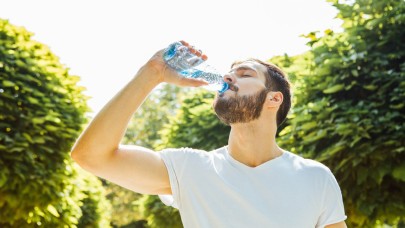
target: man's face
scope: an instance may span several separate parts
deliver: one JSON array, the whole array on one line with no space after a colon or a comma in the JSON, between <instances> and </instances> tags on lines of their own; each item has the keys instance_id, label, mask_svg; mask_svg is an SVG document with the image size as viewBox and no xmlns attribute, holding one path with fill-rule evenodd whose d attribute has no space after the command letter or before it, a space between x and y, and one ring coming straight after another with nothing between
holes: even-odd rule
<instances>
[{"instance_id":1,"label":"man's face","mask_svg":"<svg viewBox=\"0 0 405 228\"><path fill-rule=\"evenodd\" d=\"M269 90L265 87L265 77L266 67L254 61L246 61L234 66L224 78L226 82L230 85L230 90L228 90L222 94L217 94L213 104L214 109L219 119L226 124L229 125L237 123L247 123L259 118Z\"/></svg>"}]
</instances>

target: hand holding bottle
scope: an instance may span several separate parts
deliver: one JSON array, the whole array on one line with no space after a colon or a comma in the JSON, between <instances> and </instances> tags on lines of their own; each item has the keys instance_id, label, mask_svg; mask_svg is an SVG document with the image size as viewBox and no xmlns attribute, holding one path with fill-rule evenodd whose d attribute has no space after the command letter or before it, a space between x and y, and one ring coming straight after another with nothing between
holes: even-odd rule
<instances>
[{"instance_id":1,"label":"hand holding bottle","mask_svg":"<svg viewBox=\"0 0 405 228\"><path fill-rule=\"evenodd\" d=\"M181 75L175 70L168 66L164 60L163 57L165 53L166 49L162 49L155 54L145 65L143 68L152 70L160 82L164 82L181 86L199 87L208 85L208 82L204 81L200 79L192 78L187 78ZM187 50L184 50L193 54L194 55L189 57L199 59L201 60L190 62L190 66L193 67L198 65L207 59L207 56L204 55L199 51L184 41L180 41L183 46Z\"/></svg>"},{"instance_id":2,"label":"hand holding bottle","mask_svg":"<svg viewBox=\"0 0 405 228\"><path fill-rule=\"evenodd\" d=\"M215 68L205 62L208 58L200 52L195 50L194 48L190 48L187 43L182 41L180 42L176 42L172 44L167 47L163 54L163 59L168 66L186 78L196 78L204 80L209 83L203 88L213 91L217 91L222 93L229 89L229 85L225 82L222 74L218 72Z\"/></svg>"}]
</instances>

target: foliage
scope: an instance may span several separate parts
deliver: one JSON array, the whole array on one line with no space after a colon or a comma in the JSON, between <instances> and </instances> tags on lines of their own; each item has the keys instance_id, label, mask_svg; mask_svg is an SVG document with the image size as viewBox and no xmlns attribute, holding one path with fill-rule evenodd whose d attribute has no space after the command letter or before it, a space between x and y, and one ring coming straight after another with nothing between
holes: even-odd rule
<instances>
[{"instance_id":1,"label":"foliage","mask_svg":"<svg viewBox=\"0 0 405 228\"><path fill-rule=\"evenodd\" d=\"M144 221L144 219L140 212L138 207L136 203L142 196L141 194L137 193L110 182L106 181L104 185L106 192L107 199L111 202L112 209L111 214L111 225L114 227L121 227L131 223L135 221Z\"/></svg>"},{"instance_id":2,"label":"foliage","mask_svg":"<svg viewBox=\"0 0 405 228\"><path fill-rule=\"evenodd\" d=\"M295 152L322 162L332 169L341 186L350 227L371 227L380 221L391 225L405 219L405 140L404 102L405 98L405 63L404 58L405 46L402 40L404 36L405 6L401 1L387 0L383 1L371 0L358 0L352 3L340 3L334 0L334 4L340 11L338 17L343 19L344 33L335 33L327 29L323 37L317 37L317 33L311 33L307 36L310 40L312 60L307 66L312 72L300 73L298 68L295 73L300 76L297 84L299 95L295 97L295 107L289 117L289 125L280 132L281 145Z\"/></svg>"},{"instance_id":3,"label":"foliage","mask_svg":"<svg viewBox=\"0 0 405 228\"><path fill-rule=\"evenodd\" d=\"M83 205L82 199L96 199L98 195L83 194L82 189L77 187L78 175L77 170L72 165L69 154L70 149L82 126L86 121L85 113L88 109L86 102L87 98L82 93L84 88L76 85L80 77L69 75L67 68L60 64L58 58L44 45L31 39L32 34L28 32L23 28L14 26L5 20L0 20L0 159L0 227L34 227L38 226L53 227L75 227L84 212L83 221L88 220L86 213L96 213L91 211L89 205Z\"/></svg>"},{"instance_id":4,"label":"foliage","mask_svg":"<svg viewBox=\"0 0 405 228\"><path fill-rule=\"evenodd\" d=\"M155 148L157 144L161 143L161 138L159 132L169 120L168 118L176 113L184 93L187 92L187 89L168 84L164 84L163 87L153 92L136 113L129 124L122 143L129 144L134 144L153 149Z\"/></svg>"},{"instance_id":5,"label":"foliage","mask_svg":"<svg viewBox=\"0 0 405 228\"><path fill-rule=\"evenodd\" d=\"M162 203L158 196L150 195L146 195L136 202L140 205L139 206L140 210L147 222L147 227L154 228L158 228L162 227L169 228L179 228L183 227L180 216L178 210L172 207L166 206Z\"/></svg>"},{"instance_id":6,"label":"foliage","mask_svg":"<svg viewBox=\"0 0 405 228\"><path fill-rule=\"evenodd\" d=\"M311 52L307 52L294 56L288 56L286 53L282 56L276 56L267 61L276 65L282 69L286 73L288 78L292 85L291 89L293 94L292 99L292 107L300 104L297 103L297 99L306 96L306 88L307 84L304 83L303 77L311 74L311 70L310 65L313 60L313 56ZM289 129L291 116L290 114L283 123L278 127L277 131L277 135L285 129L285 128Z\"/></svg>"},{"instance_id":7,"label":"foliage","mask_svg":"<svg viewBox=\"0 0 405 228\"><path fill-rule=\"evenodd\" d=\"M79 220L78 227L83 228L93 228L97 227L104 228L110 227L111 213L111 206L110 201L107 200L105 190L100 180L95 176L89 173L82 169L76 164L75 167L79 172L79 177L75 183L81 190L82 196L83 198L81 199L82 205L81 207L82 215Z\"/></svg>"},{"instance_id":8,"label":"foliage","mask_svg":"<svg viewBox=\"0 0 405 228\"><path fill-rule=\"evenodd\" d=\"M188 94L187 98L183 102L176 116L170 117L170 121L161 132L162 138L162 143L157 147L161 149L166 148L171 148L188 147L207 150L208 151L226 145L227 143L230 127L222 124L216 116L212 108L212 104L214 96L212 93L208 93L200 90L194 90Z\"/></svg>"}]
</instances>

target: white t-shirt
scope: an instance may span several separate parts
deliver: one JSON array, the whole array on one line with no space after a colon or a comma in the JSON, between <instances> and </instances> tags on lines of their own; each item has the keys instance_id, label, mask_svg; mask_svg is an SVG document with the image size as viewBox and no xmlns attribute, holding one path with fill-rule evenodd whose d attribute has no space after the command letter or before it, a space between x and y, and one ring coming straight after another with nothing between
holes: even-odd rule
<instances>
[{"instance_id":1,"label":"white t-shirt","mask_svg":"<svg viewBox=\"0 0 405 228\"><path fill-rule=\"evenodd\" d=\"M228 154L227 146L211 152L187 148L177 149L168 149L161 151L161 156L167 168L169 175L172 195L160 195L161 200L166 204L179 209L184 228L195 228L202 227L206 228L239 227L248 228L252 227L281 228L316 228L340 222L346 219L340 188L334 176L328 167L316 161L303 158L290 152L285 151L282 155L254 168L244 165Z\"/></svg>"}]
</instances>

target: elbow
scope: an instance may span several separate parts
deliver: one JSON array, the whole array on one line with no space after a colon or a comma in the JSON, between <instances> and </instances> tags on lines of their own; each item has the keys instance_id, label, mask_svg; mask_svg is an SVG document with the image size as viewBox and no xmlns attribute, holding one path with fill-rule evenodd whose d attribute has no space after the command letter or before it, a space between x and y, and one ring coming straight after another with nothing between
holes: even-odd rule
<instances>
[{"instance_id":1,"label":"elbow","mask_svg":"<svg viewBox=\"0 0 405 228\"><path fill-rule=\"evenodd\" d=\"M83 157L83 152L78 150L79 149L72 149L70 153L70 156L74 162L78 163L81 167L84 160Z\"/></svg>"},{"instance_id":2,"label":"elbow","mask_svg":"<svg viewBox=\"0 0 405 228\"><path fill-rule=\"evenodd\" d=\"M76 150L71 150L70 155L70 156L74 162L75 161L77 163L78 163L80 158L79 156L79 152Z\"/></svg>"},{"instance_id":3,"label":"elbow","mask_svg":"<svg viewBox=\"0 0 405 228\"><path fill-rule=\"evenodd\" d=\"M77 162L80 156L80 154L84 153L82 151L84 150L80 150L80 147L78 141L76 141L76 142L71 149L70 153L70 157L75 161Z\"/></svg>"},{"instance_id":4,"label":"elbow","mask_svg":"<svg viewBox=\"0 0 405 228\"><path fill-rule=\"evenodd\" d=\"M74 161L82 167L87 165L89 159L85 157L88 157L89 153L86 153L86 149L81 147L80 145L75 144L72 148L70 154L70 156L72 159Z\"/></svg>"},{"instance_id":5,"label":"elbow","mask_svg":"<svg viewBox=\"0 0 405 228\"><path fill-rule=\"evenodd\" d=\"M91 160L88 155L86 155L85 151L83 151L76 149L72 149L70 155L71 159L83 169L87 171L92 172L93 168L94 169L93 165L94 166L93 162L91 162Z\"/></svg>"},{"instance_id":6,"label":"elbow","mask_svg":"<svg viewBox=\"0 0 405 228\"><path fill-rule=\"evenodd\" d=\"M109 160L111 154L114 154L115 150L114 152L101 150L100 148L96 148L90 147L83 145L75 145L71 150L70 155L73 161L77 163L79 166L88 171L92 172L99 169L103 167L105 163Z\"/></svg>"}]
</instances>

